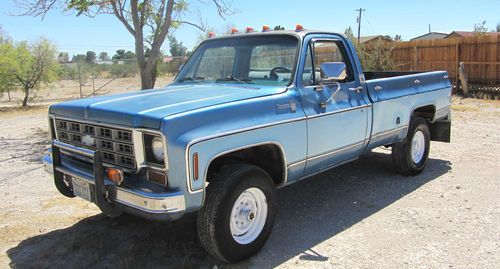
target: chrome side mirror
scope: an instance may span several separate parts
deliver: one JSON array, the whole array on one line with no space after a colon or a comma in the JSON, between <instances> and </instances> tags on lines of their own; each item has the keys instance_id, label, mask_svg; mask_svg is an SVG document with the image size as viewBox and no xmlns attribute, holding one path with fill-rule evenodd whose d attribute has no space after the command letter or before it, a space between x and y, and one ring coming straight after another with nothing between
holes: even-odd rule
<instances>
[{"instance_id":1,"label":"chrome side mirror","mask_svg":"<svg viewBox=\"0 0 500 269\"><path fill-rule=\"evenodd\" d=\"M346 66L345 63L341 62L325 62L323 63L322 63L320 68L321 72L321 78L322 76L321 82L324 83L331 83L337 81L341 81L347 78Z\"/></svg>"}]
</instances>

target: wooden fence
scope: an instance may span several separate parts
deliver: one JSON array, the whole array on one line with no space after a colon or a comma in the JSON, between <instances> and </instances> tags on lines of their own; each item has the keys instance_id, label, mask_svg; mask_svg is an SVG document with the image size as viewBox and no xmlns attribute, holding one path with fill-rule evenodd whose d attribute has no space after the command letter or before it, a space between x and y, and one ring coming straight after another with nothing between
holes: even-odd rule
<instances>
[{"instance_id":1,"label":"wooden fence","mask_svg":"<svg viewBox=\"0 0 500 269\"><path fill-rule=\"evenodd\" d=\"M459 64L463 61L466 74L470 83L478 83L486 85L500 85L500 36L496 36L478 36L463 38L446 39L436 40L427 40L393 43L392 57L396 64L397 71L431 71L444 70L448 71L450 78L455 85L458 85L459 77L458 72Z\"/></svg>"}]
</instances>

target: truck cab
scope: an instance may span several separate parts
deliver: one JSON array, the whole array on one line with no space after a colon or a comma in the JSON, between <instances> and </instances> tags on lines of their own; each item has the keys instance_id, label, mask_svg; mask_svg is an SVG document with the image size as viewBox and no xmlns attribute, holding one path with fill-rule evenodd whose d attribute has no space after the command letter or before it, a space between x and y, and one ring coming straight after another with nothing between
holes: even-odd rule
<instances>
[{"instance_id":1,"label":"truck cab","mask_svg":"<svg viewBox=\"0 0 500 269\"><path fill-rule=\"evenodd\" d=\"M451 123L450 109L451 85L445 72L408 73L386 72L363 72L354 47L344 36L334 33L298 29L294 31L275 31L253 32L208 39L201 43L171 84L166 88L76 100L53 105L49 108L49 123L53 148L44 157L47 172L53 173L55 185L62 194L71 197L78 196L96 204L107 215L112 217L127 213L154 220L171 221L191 212L197 212L199 241L212 256L227 262L235 262L252 256L263 246L271 231L277 209L276 189L293 183L355 159L367 151L380 146L392 147L392 158L397 172L408 175L415 175L423 171L427 162L431 141L449 142Z\"/></svg>"}]
</instances>

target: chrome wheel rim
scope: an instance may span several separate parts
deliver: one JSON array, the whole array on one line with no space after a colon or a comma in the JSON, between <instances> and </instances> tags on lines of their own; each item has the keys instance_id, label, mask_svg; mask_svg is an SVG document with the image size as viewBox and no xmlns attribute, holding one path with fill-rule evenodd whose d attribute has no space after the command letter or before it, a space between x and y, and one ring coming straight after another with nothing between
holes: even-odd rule
<instances>
[{"instance_id":1,"label":"chrome wheel rim","mask_svg":"<svg viewBox=\"0 0 500 269\"><path fill-rule=\"evenodd\" d=\"M263 229L266 222L268 211L268 207L265 195L260 189L253 187L242 192L235 202L232 209L230 217L230 231L234 240L240 244L248 244L254 241L259 236Z\"/></svg>"},{"instance_id":2,"label":"chrome wheel rim","mask_svg":"<svg viewBox=\"0 0 500 269\"><path fill-rule=\"evenodd\" d=\"M411 147L411 154L413 162L417 164L422 161L425 151L425 137L422 131L418 130L414 135L412 140Z\"/></svg>"}]
</instances>

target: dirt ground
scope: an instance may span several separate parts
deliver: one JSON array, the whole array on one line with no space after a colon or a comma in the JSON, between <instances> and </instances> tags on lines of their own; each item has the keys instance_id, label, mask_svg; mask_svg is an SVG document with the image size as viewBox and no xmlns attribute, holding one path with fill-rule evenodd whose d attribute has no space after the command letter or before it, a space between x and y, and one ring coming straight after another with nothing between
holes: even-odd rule
<instances>
[{"instance_id":1,"label":"dirt ground","mask_svg":"<svg viewBox=\"0 0 500 269\"><path fill-rule=\"evenodd\" d=\"M500 102L453 98L452 144L432 143L428 167L422 174L414 177L406 177L395 174L388 149L378 149L356 161L279 190L280 209L273 233L262 251L254 257L240 264L229 266L221 265L204 252L196 238L196 229L193 217L166 224L154 223L128 216L112 219L104 218L95 206L78 199L65 198L56 191L51 177L44 172L41 161L43 150L48 146L45 105L26 110L6 109L0 112L0 194L4 197L0 205L0 267L29 268L119 268L212 267L263 268L277 267L288 268L310 267L315 268L498 268L500 261Z\"/></svg>"}]
</instances>

